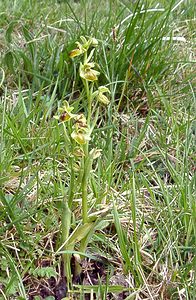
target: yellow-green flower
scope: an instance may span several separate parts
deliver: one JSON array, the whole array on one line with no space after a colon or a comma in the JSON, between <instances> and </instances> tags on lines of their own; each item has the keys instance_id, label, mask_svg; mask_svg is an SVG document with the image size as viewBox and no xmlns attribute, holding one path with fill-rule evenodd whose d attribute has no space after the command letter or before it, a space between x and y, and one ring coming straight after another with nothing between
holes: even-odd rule
<instances>
[{"instance_id":1,"label":"yellow-green flower","mask_svg":"<svg viewBox=\"0 0 196 300\"><path fill-rule=\"evenodd\" d=\"M80 77L88 81L96 81L98 78L97 77L100 73L97 71L93 69L95 65L95 63L91 62L93 63L80 64Z\"/></svg>"},{"instance_id":2,"label":"yellow-green flower","mask_svg":"<svg viewBox=\"0 0 196 300\"><path fill-rule=\"evenodd\" d=\"M76 41L77 48L72 50L69 54L70 57L73 58L82 54L88 51L88 50L90 46L93 47L97 47L98 43L98 42L95 38L91 38L87 40L85 37L81 36L80 38L82 42L83 43L77 42Z\"/></svg>"},{"instance_id":3,"label":"yellow-green flower","mask_svg":"<svg viewBox=\"0 0 196 300\"><path fill-rule=\"evenodd\" d=\"M82 47L86 52L88 50L91 44L91 39L88 39L88 40L83 36L80 37L80 38L82 42Z\"/></svg>"},{"instance_id":4,"label":"yellow-green flower","mask_svg":"<svg viewBox=\"0 0 196 300\"><path fill-rule=\"evenodd\" d=\"M84 114L79 114L75 119L76 123L75 121L75 125L77 129L81 129L86 130L88 128L87 123L86 116L85 118Z\"/></svg>"},{"instance_id":5,"label":"yellow-green flower","mask_svg":"<svg viewBox=\"0 0 196 300\"><path fill-rule=\"evenodd\" d=\"M90 39L91 43L92 48L93 47L97 47L98 45L98 40L96 38L92 38Z\"/></svg>"},{"instance_id":6,"label":"yellow-green flower","mask_svg":"<svg viewBox=\"0 0 196 300\"><path fill-rule=\"evenodd\" d=\"M64 101L64 105L61 107L60 107L58 111L59 111L60 115L56 116L54 116L54 118L63 122L69 121L70 119L78 117L77 116L77 115L72 113L72 112L74 108L74 107L69 106L69 103L66 101Z\"/></svg>"},{"instance_id":7,"label":"yellow-green flower","mask_svg":"<svg viewBox=\"0 0 196 300\"><path fill-rule=\"evenodd\" d=\"M83 148L82 150L81 147L78 146L74 148L73 155L77 157L84 157L85 156Z\"/></svg>"},{"instance_id":8,"label":"yellow-green flower","mask_svg":"<svg viewBox=\"0 0 196 300\"><path fill-rule=\"evenodd\" d=\"M98 46L98 42L96 38L89 37L91 38L87 39L83 36L80 37L80 38L83 44L82 43L82 48L86 50L86 51L91 47L96 47Z\"/></svg>"},{"instance_id":9,"label":"yellow-green flower","mask_svg":"<svg viewBox=\"0 0 196 300\"><path fill-rule=\"evenodd\" d=\"M81 145L86 144L86 142L90 140L90 138L89 134L83 131L77 130L76 130L71 133L71 137L79 144Z\"/></svg>"},{"instance_id":10,"label":"yellow-green flower","mask_svg":"<svg viewBox=\"0 0 196 300\"><path fill-rule=\"evenodd\" d=\"M82 50L83 49L77 48L75 49L74 49L69 53L69 57L72 58L73 58L80 55L84 53Z\"/></svg>"},{"instance_id":11,"label":"yellow-green flower","mask_svg":"<svg viewBox=\"0 0 196 300\"><path fill-rule=\"evenodd\" d=\"M90 157L93 159L95 159L101 156L102 149L101 151L101 149L97 149L93 148L89 153Z\"/></svg>"},{"instance_id":12,"label":"yellow-green flower","mask_svg":"<svg viewBox=\"0 0 196 300\"><path fill-rule=\"evenodd\" d=\"M100 86L98 89L98 92L96 96L97 100L105 105L108 105L110 102L107 96L104 95L104 93L110 93L109 89L108 88L104 86Z\"/></svg>"},{"instance_id":13,"label":"yellow-green flower","mask_svg":"<svg viewBox=\"0 0 196 300\"><path fill-rule=\"evenodd\" d=\"M86 118L83 114L79 114L75 119L74 130L71 135L71 136L77 143L81 145L86 143L86 142L90 140L90 131L88 127Z\"/></svg>"}]
</instances>

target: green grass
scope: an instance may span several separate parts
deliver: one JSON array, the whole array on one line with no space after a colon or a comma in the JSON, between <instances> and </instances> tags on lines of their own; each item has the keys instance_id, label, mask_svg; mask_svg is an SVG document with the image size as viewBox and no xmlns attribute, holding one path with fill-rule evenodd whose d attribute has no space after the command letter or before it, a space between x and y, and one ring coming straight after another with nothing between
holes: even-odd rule
<instances>
[{"instance_id":1,"label":"green grass","mask_svg":"<svg viewBox=\"0 0 196 300\"><path fill-rule=\"evenodd\" d=\"M0 0L0 119L1 123L0 146L0 299L29 299L30 288L42 278L47 280L53 276L60 278L60 241L59 237L61 204L63 198L68 192L70 175L69 158L66 154L63 130L52 117L64 99L74 103L77 111L86 111L83 97L81 80L77 72L77 60L71 60L68 55L81 35L97 37L99 43L96 58L101 70L100 82L111 90L110 105L101 110L102 117L98 121L90 147L102 149L102 156L94 163L88 190L90 213L107 208L107 212L89 243L86 255L91 259L100 256L107 261L105 280L100 279L91 289L88 285L74 287L75 299L84 299L84 294L95 294L96 299L122 299L118 295L124 291L124 299L194 299L196 293L195 270L196 265L195 252L196 223L195 184L195 113L196 103L194 89L194 33L195 21L193 0L181 1L134 1L118 0L70 1ZM76 182L74 189L74 208L72 220L72 230L81 223L81 193Z\"/></svg>"}]
</instances>

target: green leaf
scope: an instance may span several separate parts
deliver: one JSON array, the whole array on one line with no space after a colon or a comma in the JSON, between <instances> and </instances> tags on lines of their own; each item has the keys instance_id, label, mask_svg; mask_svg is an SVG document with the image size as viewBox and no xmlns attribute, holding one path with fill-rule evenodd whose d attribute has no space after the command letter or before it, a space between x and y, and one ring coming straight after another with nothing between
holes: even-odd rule
<instances>
[{"instance_id":1,"label":"green leaf","mask_svg":"<svg viewBox=\"0 0 196 300\"><path fill-rule=\"evenodd\" d=\"M33 37L29 30L24 26L22 28L23 34L25 38L25 39L27 42L32 40L33 38Z\"/></svg>"},{"instance_id":2,"label":"green leaf","mask_svg":"<svg viewBox=\"0 0 196 300\"><path fill-rule=\"evenodd\" d=\"M81 240L87 236L90 231L94 226L94 223L87 223L82 225L77 228L76 229L72 234L66 244L66 245L70 246L75 244L76 242L80 242Z\"/></svg>"},{"instance_id":3,"label":"green leaf","mask_svg":"<svg viewBox=\"0 0 196 300\"><path fill-rule=\"evenodd\" d=\"M3 256L2 258L1 256L0 263L0 268L2 271L6 271L6 270L9 265L9 264L6 258Z\"/></svg>"},{"instance_id":4,"label":"green leaf","mask_svg":"<svg viewBox=\"0 0 196 300\"><path fill-rule=\"evenodd\" d=\"M20 58L22 58L24 66L24 70L31 74L32 72L33 74L33 64L31 59L29 59L29 58L24 52L20 51L18 51L17 54L18 54Z\"/></svg>"},{"instance_id":5,"label":"green leaf","mask_svg":"<svg viewBox=\"0 0 196 300\"><path fill-rule=\"evenodd\" d=\"M6 294L9 295L13 295L17 293L18 291L18 280L13 276L9 281L6 287Z\"/></svg>"},{"instance_id":6,"label":"green leaf","mask_svg":"<svg viewBox=\"0 0 196 300\"><path fill-rule=\"evenodd\" d=\"M10 72L14 74L15 73L14 68L14 56L12 52L10 51L6 53L4 57L4 62L7 67L10 71Z\"/></svg>"},{"instance_id":7,"label":"green leaf","mask_svg":"<svg viewBox=\"0 0 196 300\"><path fill-rule=\"evenodd\" d=\"M17 22L15 21L14 21L10 23L7 29L5 34L5 38L8 43L11 43L12 41L12 33L14 29L14 27Z\"/></svg>"},{"instance_id":8,"label":"green leaf","mask_svg":"<svg viewBox=\"0 0 196 300\"><path fill-rule=\"evenodd\" d=\"M30 270L30 274L31 274L36 277L46 278L48 279L52 277L56 278L57 277L57 273L55 269L52 267L43 267L41 268L37 268L34 270Z\"/></svg>"},{"instance_id":9,"label":"green leaf","mask_svg":"<svg viewBox=\"0 0 196 300\"><path fill-rule=\"evenodd\" d=\"M121 224L117 209L116 205L114 204L113 208L114 220L117 233L118 237L119 244L122 256L124 260L124 270L127 272L129 270L133 271L128 251L127 250L127 243L124 234Z\"/></svg>"}]
</instances>

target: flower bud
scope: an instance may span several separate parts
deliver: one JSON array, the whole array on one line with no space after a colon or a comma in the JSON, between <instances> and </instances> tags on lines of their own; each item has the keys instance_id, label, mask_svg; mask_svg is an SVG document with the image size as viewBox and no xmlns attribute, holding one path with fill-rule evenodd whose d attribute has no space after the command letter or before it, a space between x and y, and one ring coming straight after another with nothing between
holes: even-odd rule
<instances>
[{"instance_id":1,"label":"flower bud","mask_svg":"<svg viewBox=\"0 0 196 300\"><path fill-rule=\"evenodd\" d=\"M108 105L110 102L107 96L104 95L105 92L110 93L109 89L108 88L104 86L100 86L98 89L98 92L96 97L98 101L104 104L104 105Z\"/></svg>"},{"instance_id":2,"label":"flower bud","mask_svg":"<svg viewBox=\"0 0 196 300\"><path fill-rule=\"evenodd\" d=\"M99 93L97 97L97 100L101 103L105 105L108 105L110 102L108 98L107 99L107 95L106 97L103 93Z\"/></svg>"},{"instance_id":3,"label":"flower bud","mask_svg":"<svg viewBox=\"0 0 196 300\"><path fill-rule=\"evenodd\" d=\"M98 45L98 40L95 38L91 38L91 46L93 47L97 47Z\"/></svg>"},{"instance_id":4,"label":"flower bud","mask_svg":"<svg viewBox=\"0 0 196 300\"><path fill-rule=\"evenodd\" d=\"M106 92L110 93L110 91L107 87L103 86L100 86L98 89L98 91L102 93L106 93Z\"/></svg>"}]
</instances>

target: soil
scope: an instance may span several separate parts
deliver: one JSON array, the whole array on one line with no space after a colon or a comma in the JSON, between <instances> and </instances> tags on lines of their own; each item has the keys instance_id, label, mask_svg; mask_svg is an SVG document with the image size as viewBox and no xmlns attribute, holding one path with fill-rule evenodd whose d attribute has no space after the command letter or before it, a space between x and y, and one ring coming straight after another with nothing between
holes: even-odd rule
<instances>
[{"instance_id":1,"label":"soil","mask_svg":"<svg viewBox=\"0 0 196 300\"><path fill-rule=\"evenodd\" d=\"M67 286L65 277L63 274L63 267L61 264L61 278L57 280L52 277L48 279L38 278L34 279L30 278L28 286L30 286L28 295L30 300L34 300L35 296L39 296L41 300L45 299L49 296L53 296L55 300L60 300L65 297L69 297L68 299L74 299L76 300L80 298L80 295L73 295L73 298L70 298L67 292ZM72 263L73 283L81 285L91 285L93 288L93 285L98 285L101 281L103 284L106 283L106 279L108 267L108 263L105 259L103 260L100 259L96 260L84 259L81 263L81 271L80 275L74 276L74 260L73 258ZM123 275L119 274L112 276L110 285L121 285L126 287L126 281ZM117 295L110 293L108 294L107 299L115 299L122 300L126 298L127 294L123 292ZM86 293L84 300L90 300L90 295ZM96 297L94 294L94 300ZM118 281L120 277L120 282Z\"/></svg>"}]
</instances>

